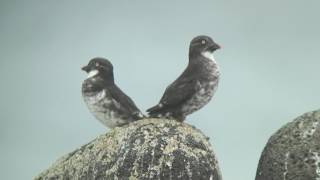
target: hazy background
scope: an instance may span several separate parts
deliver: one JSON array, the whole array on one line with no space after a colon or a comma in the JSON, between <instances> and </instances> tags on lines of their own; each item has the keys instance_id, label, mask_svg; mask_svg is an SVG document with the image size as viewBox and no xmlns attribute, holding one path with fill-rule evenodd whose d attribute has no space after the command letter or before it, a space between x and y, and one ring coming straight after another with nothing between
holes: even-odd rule
<instances>
[{"instance_id":1,"label":"hazy background","mask_svg":"<svg viewBox=\"0 0 320 180\"><path fill-rule=\"evenodd\" d=\"M297 1L287 0L270 0L266 1L248 0L213 0L181 1L121 0L62 1L34 0L25 1L0 0L0 79L1 83L0 104L0 168L1 179L30 179L51 165L56 159L93 139L107 131L88 111L82 99L80 91L82 81L87 75L79 69L91 58L98 56L109 58L114 65L116 81L123 91L132 97L140 108L144 110L158 102L166 86L186 68L189 42L196 35L207 34L224 47L216 53L216 59L220 65L222 74L219 88L213 100L204 108L188 117L187 122L196 126L209 136L218 157L224 180L249 180L254 179L260 154L270 135L283 125L302 113L320 108L320 54L320 22L320 0Z\"/></svg>"}]
</instances>

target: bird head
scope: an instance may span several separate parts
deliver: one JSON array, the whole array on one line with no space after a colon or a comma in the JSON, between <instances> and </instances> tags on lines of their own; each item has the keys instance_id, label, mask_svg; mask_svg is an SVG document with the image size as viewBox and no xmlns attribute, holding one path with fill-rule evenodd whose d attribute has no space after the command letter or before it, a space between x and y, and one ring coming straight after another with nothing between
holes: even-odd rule
<instances>
[{"instance_id":1,"label":"bird head","mask_svg":"<svg viewBox=\"0 0 320 180\"><path fill-rule=\"evenodd\" d=\"M88 73L88 78L94 77L95 76L99 74L103 77L112 78L113 78L113 66L110 61L104 58L96 57L98 58L94 58L89 61L88 65L87 65L83 67L82 66L82 70Z\"/></svg>"},{"instance_id":2,"label":"bird head","mask_svg":"<svg viewBox=\"0 0 320 180\"><path fill-rule=\"evenodd\" d=\"M190 42L189 54L192 55L196 55L201 54L207 52L212 53L218 49L222 48L216 43L208 36L202 35L201 35L192 39L191 44Z\"/></svg>"}]
</instances>

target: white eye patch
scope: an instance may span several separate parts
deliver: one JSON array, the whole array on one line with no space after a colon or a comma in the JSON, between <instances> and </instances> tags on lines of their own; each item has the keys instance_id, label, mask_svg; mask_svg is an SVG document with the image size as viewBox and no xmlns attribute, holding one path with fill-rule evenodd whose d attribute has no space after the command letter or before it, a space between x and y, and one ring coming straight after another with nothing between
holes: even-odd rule
<instances>
[{"instance_id":1,"label":"white eye patch","mask_svg":"<svg viewBox=\"0 0 320 180\"><path fill-rule=\"evenodd\" d=\"M206 44L206 42L207 41L203 40L202 39L201 44Z\"/></svg>"},{"instance_id":2,"label":"white eye patch","mask_svg":"<svg viewBox=\"0 0 320 180\"><path fill-rule=\"evenodd\" d=\"M91 70L88 74L88 78L90 78L98 74L100 72L97 70Z\"/></svg>"}]
</instances>

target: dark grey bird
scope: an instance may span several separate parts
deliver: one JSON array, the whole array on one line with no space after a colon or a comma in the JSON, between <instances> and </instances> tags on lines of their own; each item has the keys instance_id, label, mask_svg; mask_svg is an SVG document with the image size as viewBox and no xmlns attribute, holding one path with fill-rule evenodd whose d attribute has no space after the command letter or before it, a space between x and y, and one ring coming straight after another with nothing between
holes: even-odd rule
<instances>
[{"instance_id":1,"label":"dark grey bird","mask_svg":"<svg viewBox=\"0 0 320 180\"><path fill-rule=\"evenodd\" d=\"M198 110L207 104L212 98L217 88L220 74L218 66L213 56L213 52L218 49L220 49L219 45L213 41L210 37L201 35L194 38L191 42L189 48L189 62L187 67L181 75L171 84L167 87L159 103L155 106L147 110L150 117L160 117L173 118L179 121L185 120L186 116Z\"/></svg>"},{"instance_id":2,"label":"dark grey bird","mask_svg":"<svg viewBox=\"0 0 320 180\"><path fill-rule=\"evenodd\" d=\"M114 81L113 66L109 60L102 58L94 58L85 66L81 69L88 73L88 78L83 82L82 87L82 93L84 100L88 107L90 111L101 123L110 128L124 125L129 123L143 118L144 116L131 99L131 98L121 91Z\"/></svg>"}]
</instances>

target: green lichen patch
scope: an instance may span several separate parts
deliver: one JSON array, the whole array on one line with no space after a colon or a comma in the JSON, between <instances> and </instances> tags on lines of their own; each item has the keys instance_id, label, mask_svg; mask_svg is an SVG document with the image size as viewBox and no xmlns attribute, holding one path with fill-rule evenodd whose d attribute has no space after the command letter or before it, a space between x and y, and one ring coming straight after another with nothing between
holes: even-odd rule
<instances>
[{"instance_id":1,"label":"green lichen patch","mask_svg":"<svg viewBox=\"0 0 320 180\"><path fill-rule=\"evenodd\" d=\"M320 180L320 110L317 111L309 112L297 118L292 122L288 123L275 133L269 140L262 154L260 159L256 176L256 180Z\"/></svg>"},{"instance_id":2,"label":"green lichen patch","mask_svg":"<svg viewBox=\"0 0 320 180\"><path fill-rule=\"evenodd\" d=\"M178 122L174 120L162 119L144 119L122 127L117 127L113 129L106 134L100 136L91 142L61 158L48 169L35 178L36 180L57 179L81 179L85 180L94 179L143 180L155 179L190 180L221 180L221 176L216 158L207 137L197 129L185 123Z\"/></svg>"}]
</instances>

